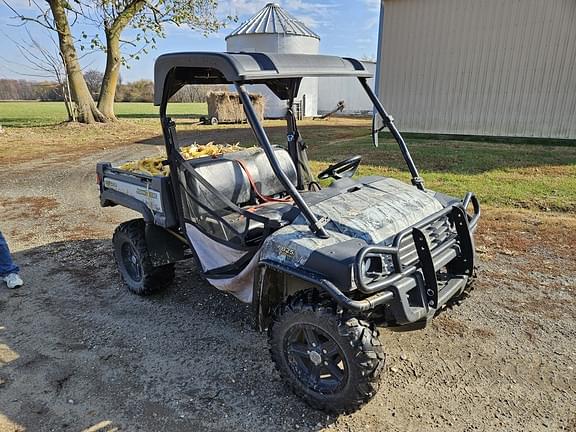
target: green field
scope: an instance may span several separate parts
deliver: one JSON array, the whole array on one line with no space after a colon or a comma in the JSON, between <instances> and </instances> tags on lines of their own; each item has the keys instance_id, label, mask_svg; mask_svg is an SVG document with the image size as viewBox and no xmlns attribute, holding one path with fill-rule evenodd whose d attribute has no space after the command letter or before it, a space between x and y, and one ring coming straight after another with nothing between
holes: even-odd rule
<instances>
[{"instance_id":1,"label":"green field","mask_svg":"<svg viewBox=\"0 0 576 432\"><path fill-rule=\"evenodd\" d=\"M58 124L67 120L67 115L65 107L62 102L39 102L19 101L13 102L0 102L0 124L4 127L24 127L47 126ZM151 103L133 103L121 102L115 104L118 118L135 119L153 118L158 119L158 108ZM184 116L198 117L207 113L206 103L174 103L169 105L169 114L175 117Z\"/></svg>"},{"instance_id":2,"label":"green field","mask_svg":"<svg viewBox=\"0 0 576 432\"><path fill-rule=\"evenodd\" d=\"M521 208L531 210L576 213L576 147L575 142L526 139L506 140L441 136L408 136L407 140L412 154L428 187L460 197L467 191L475 191L484 204L504 208ZM0 122L8 132L0 137L0 163L11 163L28 160L38 154L49 153L63 155L84 154L95 149L138 142L162 145L157 108L149 103L118 103L116 107L120 121L109 125L77 126L70 127L59 123L67 119L63 103L19 102L0 102ZM370 120L339 118L326 121L304 120L299 128L309 146L309 155L316 172L333 162L358 154L364 156L359 175L382 175L409 180L406 167L396 144L389 136L383 135L378 149L372 146L369 134ZM207 142L232 143L239 142L243 145L256 145L254 135L246 125L200 126L195 122L181 120L178 124L178 135L181 142ZM175 117L194 118L206 114L206 104L171 104L169 114ZM265 125L274 144L284 144L286 139L285 124L280 121L267 121Z\"/></svg>"}]
</instances>

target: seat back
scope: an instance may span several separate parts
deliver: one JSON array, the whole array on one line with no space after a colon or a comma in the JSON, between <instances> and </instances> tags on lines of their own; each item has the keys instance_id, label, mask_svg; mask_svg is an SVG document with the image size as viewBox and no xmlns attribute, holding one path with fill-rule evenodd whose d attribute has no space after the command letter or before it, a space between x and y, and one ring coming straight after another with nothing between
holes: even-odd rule
<instances>
[{"instance_id":1,"label":"seat back","mask_svg":"<svg viewBox=\"0 0 576 432\"><path fill-rule=\"evenodd\" d=\"M254 194L247 174L237 160L242 160L244 165L249 172L260 194L269 196L285 192L285 188L275 174L268 159L262 149L257 148L239 152L230 153L217 158L203 158L190 160L186 162L213 187L238 206L243 206L254 203ZM221 215L232 212L227 205L218 198L189 173L185 173L186 184L191 195L201 204ZM274 151L282 169L292 183L296 186L297 178L296 169L287 151L280 147L274 147ZM193 213L199 216L208 214L206 210L188 197L185 197Z\"/></svg>"}]
</instances>

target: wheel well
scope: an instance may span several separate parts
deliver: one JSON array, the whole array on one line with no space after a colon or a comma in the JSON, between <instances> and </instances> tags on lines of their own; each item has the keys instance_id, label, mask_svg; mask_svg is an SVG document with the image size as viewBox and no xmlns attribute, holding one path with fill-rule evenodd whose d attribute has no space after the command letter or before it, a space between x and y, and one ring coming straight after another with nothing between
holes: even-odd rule
<instances>
[{"instance_id":1,"label":"wheel well","mask_svg":"<svg viewBox=\"0 0 576 432\"><path fill-rule=\"evenodd\" d=\"M150 258L154 266L160 266L177 262L184 259L187 246L173 234L166 229L148 222L145 227L145 237L148 250L150 254Z\"/></svg>"},{"instance_id":2,"label":"wheel well","mask_svg":"<svg viewBox=\"0 0 576 432\"><path fill-rule=\"evenodd\" d=\"M255 325L258 330L263 331L267 329L271 321L274 310L290 296L300 291L318 287L309 282L303 280L270 268L264 265L260 265L256 271L253 296L253 303L255 319Z\"/></svg>"}]
</instances>

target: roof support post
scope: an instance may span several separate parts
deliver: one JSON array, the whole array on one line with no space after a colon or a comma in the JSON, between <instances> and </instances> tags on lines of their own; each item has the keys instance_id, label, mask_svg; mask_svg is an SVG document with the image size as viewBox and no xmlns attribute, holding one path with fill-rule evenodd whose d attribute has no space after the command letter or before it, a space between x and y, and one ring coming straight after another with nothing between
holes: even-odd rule
<instances>
[{"instance_id":1,"label":"roof support post","mask_svg":"<svg viewBox=\"0 0 576 432\"><path fill-rule=\"evenodd\" d=\"M309 223L310 228L314 234L320 238L328 238L329 236L327 232L317 218L312 212L296 188L289 179L282 169L277 159L271 144L255 112L249 96L243 85L236 81L234 84L242 102L246 116L253 130L260 145L264 151L268 159L275 174L290 195Z\"/></svg>"},{"instance_id":2,"label":"roof support post","mask_svg":"<svg viewBox=\"0 0 576 432\"><path fill-rule=\"evenodd\" d=\"M398 144L401 152L411 174L412 178L412 184L421 190L424 190L424 182L420 175L406 143L394 123L393 119L386 111L384 107L376 95L371 88L366 78L360 77L358 79L372 102L376 110L382 118L384 124L389 130Z\"/></svg>"}]
</instances>

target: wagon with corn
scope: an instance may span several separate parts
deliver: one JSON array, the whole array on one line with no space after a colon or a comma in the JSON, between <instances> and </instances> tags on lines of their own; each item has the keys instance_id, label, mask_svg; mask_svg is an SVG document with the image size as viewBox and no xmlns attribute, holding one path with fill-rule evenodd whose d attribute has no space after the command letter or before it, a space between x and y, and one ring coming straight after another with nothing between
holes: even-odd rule
<instances>
[{"instance_id":1,"label":"wagon with corn","mask_svg":"<svg viewBox=\"0 0 576 432\"><path fill-rule=\"evenodd\" d=\"M209 92L206 99L207 103L208 115L200 118L200 122L206 125L216 125L220 123L242 123L246 121L246 118L239 95L233 92L225 91ZM264 120L264 97L260 94L250 93L249 97L255 112L261 122Z\"/></svg>"}]
</instances>

